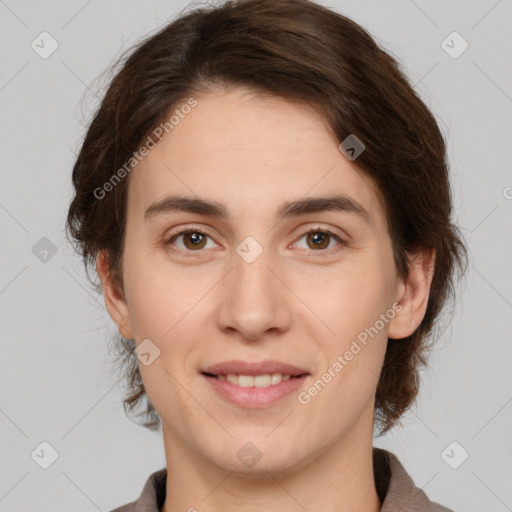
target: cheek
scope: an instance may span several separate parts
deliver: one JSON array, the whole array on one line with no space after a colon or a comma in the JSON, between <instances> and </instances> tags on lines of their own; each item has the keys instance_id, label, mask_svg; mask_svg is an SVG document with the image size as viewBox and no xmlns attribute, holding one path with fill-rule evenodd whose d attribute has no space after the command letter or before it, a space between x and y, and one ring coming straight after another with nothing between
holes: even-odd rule
<instances>
[{"instance_id":1,"label":"cheek","mask_svg":"<svg viewBox=\"0 0 512 512\"><path fill-rule=\"evenodd\" d=\"M387 272L377 264L361 265L359 267L353 266L348 270L344 268L334 273L326 274L319 279L305 281L302 277L297 277L296 286L297 294L315 315L309 315L312 320L321 321L321 332L328 335L324 338L329 346L335 338L337 348L341 347L367 328L373 326L378 319L380 314L385 313L389 307L393 283Z\"/></svg>"},{"instance_id":2,"label":"cheek","mask_svg":"<svg viewBox=\"0 0 512 512\"><path fill-rule=\"evenodd\" d=\"M324 374L322 371L321 381L328 382L326 392L322 391L322 397L318 397L317 406L328 411L334 402L340 405L331 413L341 418L353 416L353 410L361 410L373 398L384 358L387 344L387 334L390 320L394 317L395 311L392 307L392 294L394 287L393 273L387 265L385 258L376 255L357 266L352 266L350 272L346 272L329 282L324 295L315 299L323 307L321 318L335 334L315 338L322 347L321 351L326 354Z\"/></svg>"},{"instance_id":3,"label":"cheek","mask_svg":"<svg viewBox=\"0 0 512 512\"><path fill-rule=\"evenodd\" d=\"M126 292L129 299L129 312L132 329L138 343L148 338L158 347L161 356L157 361L173 374L183 372L191 372L190 358L200 350L201 330L211 327L213 313L208 305L216 293L210 293L218 282L218 275L211 269L199 269L199 265L191 269L169 265L162 257L146 256L141 252L125 259ZM141 366L141 373L145 381L152 382L155 366Z\"/></svg>"},{"instance_id":4,"label":"cheek","mask_svg":"<svg viewBox=\"0 0 512 512\"><path fill-rule=\"evenodd\" d=\"M357 280L358 286L352 286L353 282L345 281L345 286L336 286L329 290L324 298L321 318L334 333L315 334L311 335L318 347L319 361L318 373L306 392L309 396L311 410L319 418L330 418L330 431L334 433L340 428L349 428L372 403L375 393L386 350L388 323L382 321L380 315L386 312L385 288L375 281Z\"/></svg>"},{"instance_id":5,"label":"cheek","mask_svg":"<svg viewBox=\"0 0 512 512\"><path fill-rule=\"evenodd\" d=\"M124 276L130 319L135 336L137 340L145 338L156 339L162 338L175 322L184 306L184 295L181 283L167 275L165 269L151 258L149 254L133 252L126 256L124 263Z\"/></svg>"}]
</instances>

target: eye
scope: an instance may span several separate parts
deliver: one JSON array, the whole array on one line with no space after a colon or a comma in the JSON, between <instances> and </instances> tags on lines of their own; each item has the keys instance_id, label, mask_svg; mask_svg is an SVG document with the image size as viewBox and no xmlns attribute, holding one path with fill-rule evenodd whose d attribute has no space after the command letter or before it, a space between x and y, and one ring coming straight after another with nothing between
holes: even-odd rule
<instances>
[{"instance_id":1,"label":"eye","mask_svg":"<svg viewBox=\"0 0 512 512\"><path fill-rule=\"evenodd\" d=\"M332 247L329 249L330 241L333 239L339 242L339 245L347 245L339 236L329 230L313 227L303 234L299 240L306 238L307 249L310 249L315 252L326 252L328 253L332 252ZM295 242L295 245L299 242ZM335 251L340 249L334 249Z\"/></svg>"},{"instance_id":2,"label":"eye","mask_svg":"<svg viewBox=\"0 0 512 512\"><path fill-rule=\"evenodd\" d=\"M207 248L206 243L207 238L211 238L207 234L200 230L195 228L189 228L189 229L181 231L173 235L165 241L165 245L171 246L173 251L178 250L189 252L198 252L202 249ZM178 249L174 249L174 241L179 239L183 236L183 243L182 247L178 247Z\"/></svg>"},{"instance_id":3,"label":"eye","mask_svg":"<svg viewBox=\"0 0 512 512\"><path fill-rule=\"evenodd\" d=\"M170 246L173 252L191 253L196 252L200 253L202 249L214 248L217 246L214 242L209 248L207 244L207 238L213 241L210 236L198 228L192 227L171 235L165 242L165 246ZM330 253L339 250L328 246L333 239L338 241L338 245L346 246L347 245L338 235L328 230L314 227L303 233L299 240L306 238L306 244L309 246L304 249L319 252ZM176 248L175 241L182 239L182 245ZM294 242L294 247L299 242Z\"/></svg>"}]
</instances>

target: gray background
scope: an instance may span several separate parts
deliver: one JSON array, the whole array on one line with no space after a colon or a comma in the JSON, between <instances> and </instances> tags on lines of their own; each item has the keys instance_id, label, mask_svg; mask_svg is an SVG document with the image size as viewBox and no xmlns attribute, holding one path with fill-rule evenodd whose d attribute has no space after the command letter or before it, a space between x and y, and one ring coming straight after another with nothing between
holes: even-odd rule
<instances>
[{"instance_id":1,"label":"gray background","mask_svg":"<svg viewBox=\"0 0 512 512\"><path fill-rule=\"evenodd\" d=\"M161 437L127 421L121 406L123 387L109 360L106 340L114 328L104 308L103 299L90 289L79 260L65 240L63 228L72 191L69 174L87 122L97 104L98 77L122 51L183 9L187 2L106 0L29 2L20 0L0 0L0 105L1 112L0 203L1 248L0 296L1 320L0 397L0 510L106 511L136 498L150 473L166 465ZM434 348L428 372L422 372L422 388L418 402L405 417L402 426L374 443L395 452L417 484L434 500L458 511L512 511L512 385L510 332L512 327L511 231L512 207L511 143L512 125L512 4L511 0L453 1L334 1L322 3L347 15L367 28L377 40L403 62L407 75L435 114L448 138L457 219L471 248L468 277L461 287L453 321ZM455 59L448 55L440 43L455 30L470 44L467 50ZM48 31L60 46L45 60L30 47L42 31ZM59 456L48 469L42 469L30 455L47 441ZM455 440L458 444L450 456L453 465L466 449L470 457L454 470L440 454ZM45 236L58 250L44 262L36 245ZM459 51L461 41L454 40L452 51Z\"/></svg>"}]
</instances>

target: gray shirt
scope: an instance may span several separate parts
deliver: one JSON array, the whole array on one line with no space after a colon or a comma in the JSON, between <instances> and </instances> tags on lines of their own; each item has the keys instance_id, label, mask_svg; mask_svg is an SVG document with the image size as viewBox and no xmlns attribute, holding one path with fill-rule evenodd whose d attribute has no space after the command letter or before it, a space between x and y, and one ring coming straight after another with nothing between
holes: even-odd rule
<instances>
[{"instance_id":1,"label":"gray shirt","mask_svg":"<svg viewBox=\"0 0 512 512\"><path fill-rule=\"evenodd\" d=\"M420 488L416 487L413 481L395 455L387 450L373 447L373 461L376 489L382 503L380 512L454 512L436 502L432 502ZM159 512L164 503L166 492L167 469L163 468L151 474L145 484L141 494L138 499L115 509L110 512Z\"/></svg>"}]
</instances>

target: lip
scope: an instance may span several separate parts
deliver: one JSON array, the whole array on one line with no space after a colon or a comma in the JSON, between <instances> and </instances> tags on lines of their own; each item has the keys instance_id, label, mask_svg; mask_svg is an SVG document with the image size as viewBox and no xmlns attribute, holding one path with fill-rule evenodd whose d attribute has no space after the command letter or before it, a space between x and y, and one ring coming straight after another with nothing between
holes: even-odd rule
<instances>
[{"instance_id":1,"label":"lip","mask_svg":"<svg viewBox=\"0 0 512 512\"><path fill-rule=\"evenodd\" d=\"M245 408L261 408L269 406L298 390L311 375L305 370L290 364L270 360L253 363L237 360L220 363L200 371L204 379L209 383L213 390L230 403ZM219 380L215 375L241 374L254 376L273 373L279 373L293 376L288 380L277 384L262 388L254 386L250 387L240 387L226 380Z\"/></svg>"},{"instance_id":2,"label":"lip","mask_svg":"<svg viewBox=\"0 0 512 512\"><path fill-rule=\"evenodd\" d=\"M282 381L281 383L264 388L254 387L240 387L226 380L220 380L216 377L202 373L203 377L219 395L231 403L243 408L261 408L269 406L298 390L309 376L309 375L294 377L287 381Z\"/></svg>"},{"instance_id":3,"label":"lip","mask_svg":"<svg viewBox=\"0 0 512 512\"><path fill-rule=\"evenodd\" d=\"M284 374L288 374L292 376L297 376L310 373L306 369L302 369L296 366L274 360L268 360L257 362L249 362L238 360L233 360L220 363L200 371L204 373L216 375L223 374L225 375L230 374L246 375L255 376L265 374L279 373Z\"/></svg>"}]
</instances>

